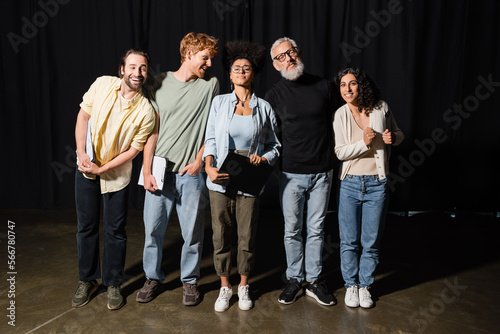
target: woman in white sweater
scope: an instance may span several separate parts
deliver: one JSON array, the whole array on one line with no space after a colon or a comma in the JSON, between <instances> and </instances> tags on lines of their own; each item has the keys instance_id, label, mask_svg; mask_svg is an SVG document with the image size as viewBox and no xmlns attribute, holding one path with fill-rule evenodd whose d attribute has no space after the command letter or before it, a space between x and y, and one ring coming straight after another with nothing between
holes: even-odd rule
<instances>
[{"instance_id":1,"label":"woman in white sweater","mask_svg":"<svg viewBox=\"0 0 500 334\"><path fill-rule=\"evenodd\" d=\"M341 247L341 269L346 288L345 304L350 307L372 308L373 302L369 289L374 280L374 273L379 261L378 253L388 205L388 187L387 183L388 159L391 145L399 145L405 137L397 125L387 103L381 100L379 90L372 80L362 71L356 68L346 68L338 73L335 81L340 90L340 94L346 103L336 111L333 124L335 135L335 152L341 163L339 175L340 180L338 213Z\"/></svg>"}]
</instances>

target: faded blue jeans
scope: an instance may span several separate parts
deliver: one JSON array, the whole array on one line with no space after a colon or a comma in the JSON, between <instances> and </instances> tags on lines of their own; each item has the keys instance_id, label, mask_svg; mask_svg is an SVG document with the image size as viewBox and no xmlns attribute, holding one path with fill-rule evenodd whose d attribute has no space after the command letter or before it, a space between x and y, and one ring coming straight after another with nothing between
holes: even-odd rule
<instances>
[{"instance_id":1,"label":"faded blue jeans","mask_svg":"<svg viewBox=\"0 0 500 334\"><path fill-rule=\"evenodd\" d=\"M312 174L298 174L281 172L279 181L281 206L285 222L284 240L287 262L286 275L288 279L295 279L299 281L315 282L320 276L322 269L322 253L324 241L324 222L327 212L332 182L333 170L327 172ZM302 237L304 211L307 207L306 218L307 237L305 244L305 253Z\"/></svg>"},{"instance_id":2,"label":"faded blue jeans","mask_svg":"<svg viewBox=\"0 0 500 334\"><path fill-rule=\"evenodd\" d=\"M185 173L182 177L176 172L166 172L163 190L152 193L147 191L145 197L144 211L145 241L143 256L143 267L147 278L163 281L165 276L161 268L163 249L163 243L168 222L175 205L182 236L184 241L181 252L181 261L180 266L181 274L180 278L182 282L196 284L200 274L200 265L204 232L204 213L207 200L204 177L201 173L195 176Z\"/></svg>"},{"instance_id":3,"label":"faded blue jeans","mask_svg":"<svg viewBox=\"0 0 500 334\"><path fill-rule=\"evenodd\" d=\"M379 261L379 247L383 232L388 205L387 179L379 179L378 175L370 175L364 176L348 174L340 183L338 201L339 199L338 214L341 248L341 270L346 287L355 286L364 287L370 287L374 281L374 273Z\"/></svg>"}]
</instances>

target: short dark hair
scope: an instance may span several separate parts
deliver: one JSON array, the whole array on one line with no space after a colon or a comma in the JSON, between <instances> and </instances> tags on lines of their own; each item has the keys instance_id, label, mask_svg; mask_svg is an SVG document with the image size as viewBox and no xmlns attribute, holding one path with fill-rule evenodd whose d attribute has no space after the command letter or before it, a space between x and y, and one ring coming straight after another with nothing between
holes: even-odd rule
<instances>
[{"instance_id":1,"label":"short dark hair","mask_svg":"<svg viewBox=\"0 0 500 334\"><path fill-rule=\"evenodd\" d=\"M358 104L359 110L368 113L379 105L381 97L380 91L378 87L374 82L367 74L367 73L356 67L350 67L339 71L334 80L336 85L340 90L340 84L341 80L345 75L350 74L354 75L358 83Z\"/></svg>"},{"instance_id":2,"label":"short dark hair","mask_svg":"<svg viewBox=\"0 0 500 334\"><path fill-rule=\"evenodd\" d=\"M119 63L118 73L120 78L123 78L122 69L125 65L126 58L131 54L137 54L142 56L146 58L147 64L149 69L151 66L151 61L149 53L145 50L132 48L132 49L127 50L120 60Z\"/></svg>"}]
</instances>

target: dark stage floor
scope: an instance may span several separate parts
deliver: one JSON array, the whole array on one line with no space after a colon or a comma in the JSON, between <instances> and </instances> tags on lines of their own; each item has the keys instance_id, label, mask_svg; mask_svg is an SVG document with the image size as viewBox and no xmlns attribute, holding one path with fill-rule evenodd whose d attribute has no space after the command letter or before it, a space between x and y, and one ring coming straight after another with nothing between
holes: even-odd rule
<instances>
[{"instance_id":1,"label":"dark stage floor","mask_svg":"<svg viewBox=\"0 0 500 334\"><path fill-rule=\"evenodd\" d=\"M257 241L257 263L250 285L255 307L249 311L240 311L234 295L229 311L216 313L212 307L218 295L219 281L213 269L210 226L207 220L200 287L204 299L197 307L182 306L182 287L179 280L180 230L174 218L167 230L163 268L167 275L162 293L148 305L135 302L135 296L145 280L142 268L143 227L141 211L129 211L126 280L123 290L127 303L119 311L108 311L105 289L101 288L88 305L78 309L71 308L71 298L77 286L76 219L74 211L0 210L2 225L0 232L2 275L0 286L0 308L4 314L0 323L0 333L323 333L500 333L500 287L497 280L500 275L500 256L499 245L500 219L494 215L457 214L455 218L439 213L423 213L407 217L390 214L384 236L381 262L372 291L376 304L374 309L352 309L345 306L343 300L345 292L339 269L339 245L337 220L333 212L328 215L324 253L324 275L339 304L332 307L321 306L309 297L303 296L290 306L278 303L285 263L281 213L276 210L262 210ZM8 269L9 241L15 245L15 269ZM8 324L15 315L15 327ZM236 275L232 283L236 292ZM9 232L9 223L15 234Z\"/></svg>"}]
</instances>

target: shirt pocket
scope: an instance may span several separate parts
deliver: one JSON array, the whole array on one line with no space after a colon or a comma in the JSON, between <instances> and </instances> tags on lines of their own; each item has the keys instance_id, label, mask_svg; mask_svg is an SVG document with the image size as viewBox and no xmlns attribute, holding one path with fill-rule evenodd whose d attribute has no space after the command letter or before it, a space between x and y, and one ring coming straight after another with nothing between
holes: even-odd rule
<instances>
[{"instance_id":1,"label":"shirt pocket","mask_svg":"<svg viewBox=\"0 0 500 334\"><path fill-rule=\"evenodd\" d=\"M139 125L132 122L128 120L124 120L118 134L116 135L115 146L116 155L117 155L127 150L130 146L132 142L134 137L138 131Z\"/></svg>"}]
</instances>

